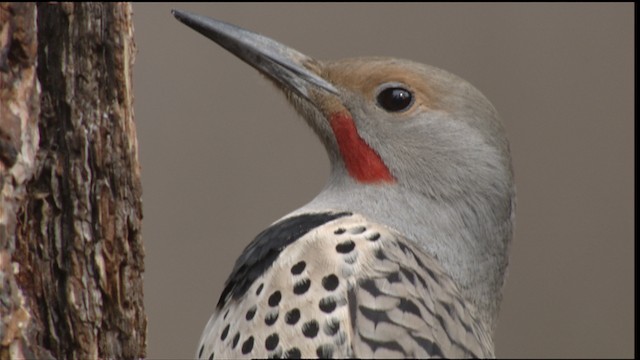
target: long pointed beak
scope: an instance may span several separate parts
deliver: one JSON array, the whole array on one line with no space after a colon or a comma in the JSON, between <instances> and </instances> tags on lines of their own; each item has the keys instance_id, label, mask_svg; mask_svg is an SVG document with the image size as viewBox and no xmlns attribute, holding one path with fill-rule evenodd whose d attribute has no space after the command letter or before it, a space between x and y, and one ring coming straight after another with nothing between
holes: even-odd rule
<instances>
[{"instance_id":1,"label":"long pointed beak","mask_svg":"<svg viewBox=\"0 0 640 360\"><path fill-rule=\"evenodd\" d=\"M310 90L314 88L338 95L338 91L333 85L311 70L306 66L316 64L315 60L295 50L264 36L224 22L203 16L173 9L172 13L178 20L212 40L283 86L310 100Z\"/></svg>"}]
</instances>

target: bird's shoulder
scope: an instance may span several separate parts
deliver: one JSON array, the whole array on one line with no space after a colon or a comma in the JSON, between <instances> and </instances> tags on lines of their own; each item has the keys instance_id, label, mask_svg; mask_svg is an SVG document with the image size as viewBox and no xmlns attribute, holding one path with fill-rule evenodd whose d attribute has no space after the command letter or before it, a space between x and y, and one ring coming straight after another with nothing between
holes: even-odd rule
<instances>
[{"instance_id":1,"label":"bird's shoulder","mask_svg":"<svg viewBox=\"0 0 640 360\"><path fill-rule=\"evenodd\" d=\"M345 212L326 212L293 216L278 222L259 234L238 259L221 295L217 308L206 327L199 345L198 356L207 358L214 354L218 357L256 356L261 357L348 357L446 357L493 356L491 337L476 319L473 307L465 301L451 277L446 274L435 258L396 232L361 215Z\"/></svg>"}]
</instances>

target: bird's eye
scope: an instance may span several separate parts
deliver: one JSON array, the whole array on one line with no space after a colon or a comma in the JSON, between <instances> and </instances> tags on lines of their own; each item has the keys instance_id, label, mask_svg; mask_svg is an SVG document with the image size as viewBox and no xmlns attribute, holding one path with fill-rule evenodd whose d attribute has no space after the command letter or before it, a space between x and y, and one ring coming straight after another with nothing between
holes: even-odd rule
<instances>
[{"instance_id":1,"label":"bird's eye","mask_svg":"<svg viewBox=\"0 0 640 360\"><path fill-rule=\"evenodd\" d=\"M387 111L392 112L399 112L407 110L413 103L414 99L413 94L408 90L402 87L398 86L391 86L383 89L378 93L377 97L377 101L378 105Z\"/></svg>"}]
</instances>

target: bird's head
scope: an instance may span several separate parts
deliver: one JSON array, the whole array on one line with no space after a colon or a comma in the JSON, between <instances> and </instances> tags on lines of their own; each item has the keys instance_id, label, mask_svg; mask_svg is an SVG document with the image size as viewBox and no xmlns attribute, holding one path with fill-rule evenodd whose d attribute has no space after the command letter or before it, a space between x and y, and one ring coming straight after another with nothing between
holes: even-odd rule
<instances>
[{"instance_id":1,"label":"bird's head","mask_svg":"<svg viewBox=\"0 0 640 360\"><path fill-rule=\"evenodd\" d=\"M452 276L485 313L489 326L493 327L499 299L477 299L491 293L500 293L507 261L507 248L511 237L514 193L508 143L495 109L481 93L467 82L445 71L419 63L391 58L358 58L333 61L318 61L268 38L233 25L190 13L174 11L174 15L182 22L211 39L260 71L278 86L321 139L331 159L330 182L311 208L319 203L332 208L362 212L396 229L418 242L424 242L426 250L437 256Z\"/></svg>"}]
</instances>

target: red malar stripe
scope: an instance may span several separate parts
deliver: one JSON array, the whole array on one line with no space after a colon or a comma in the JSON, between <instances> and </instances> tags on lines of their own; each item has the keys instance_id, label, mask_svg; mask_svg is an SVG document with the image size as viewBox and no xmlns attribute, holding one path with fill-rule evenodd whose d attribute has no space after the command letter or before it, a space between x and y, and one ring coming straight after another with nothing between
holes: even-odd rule
<instances>
[{"instance_id":1,"label":"red malar stripe","mask_svg":"<svg viewBox=\"0 0 640 360\"><path fill-rule=\"evenodd\" d=\"M381 182L394 182L395 180L389 170L380 157L359 135L352 118L349 114L343 113L335 113L330 118L330 124L336 138L342 158L349 173L353 178L360 182L366 183Z\"/></svg>"}]
</instances>

